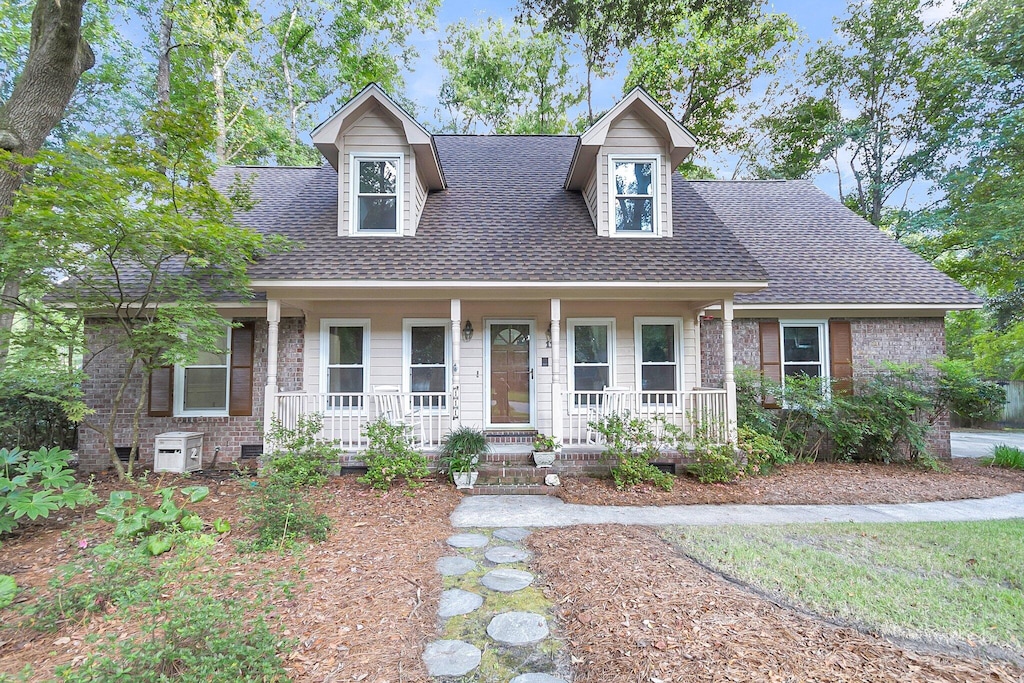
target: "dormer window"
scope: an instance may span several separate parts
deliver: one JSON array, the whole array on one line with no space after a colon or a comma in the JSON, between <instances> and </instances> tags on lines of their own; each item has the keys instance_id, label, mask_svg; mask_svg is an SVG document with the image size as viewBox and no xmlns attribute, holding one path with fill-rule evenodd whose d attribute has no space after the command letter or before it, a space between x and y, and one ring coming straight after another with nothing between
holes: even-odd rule
<instances>
[{"instance_id":1,"label":"dormer window","mask_svg":"<svg viewBox=\"0 0 1024 683\"><path fill-rule=\"evenodd\" d=\"M629 158L610 156L611 191L614 234L621 236L650 236L659 234L658 215L658 158L654 157Z\"/></svg>"},{"instance_id":2,"label":"dormer window","mask_svg":"<svg viewBox=\"0 0 1024 683\"><path fill-rule=\"evenodd\" d=\"M352 234L395 235L401 233L401 208L400 198L402 190L402 155L375 156L352 155Z\"/></svg>"}]
</instances>

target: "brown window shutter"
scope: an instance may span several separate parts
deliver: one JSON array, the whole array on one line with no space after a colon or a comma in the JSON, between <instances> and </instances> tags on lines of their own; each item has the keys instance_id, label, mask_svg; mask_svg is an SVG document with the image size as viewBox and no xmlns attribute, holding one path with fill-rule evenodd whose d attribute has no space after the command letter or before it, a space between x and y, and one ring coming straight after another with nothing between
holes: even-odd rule
<instances>
[{"instance_id":1,"label":"brown window shutter","mask_svg":"<svg viewBox=\"0 0 1024 683\"><path fill-rule=\"evenodd\" d=\"M759 322L760 353L761 375L766 378L776 383L782 383L782 364L780 340L780 331L779 322ZM770 408L779 408L778 402L775 397L766 395L761 398L764 406Z\"/></svg>"},{"instance_id":2,"label":"brown window shutter","mask_svg":"<svg viewBox=\"0 0 1024 683\"><path fill-rule=\"evenodd\" d=\"M149 416L158 417L172 417L173 411L174 365L155 368L151 373L149 383Z\"/></svg>"},{"instance_id":3,"label":"brown window shutter","mask_svg":"<svg viewBox=\"0 0 1024 683\"><path fill-rule=\"evenodd\" d=\"M229 416L247 416L252 415L255 322L249 321L231 330L231 357L229 399Z\"/></svg>"},{"instance_id":4,"label":"brown window shutter","mask_svg":"<svg viewBox=\"0 0 1024 683\"><path fill-rule=\"evenodd\" d=\"M830 355L830 375L833 381L833 392L848 395L853 394L853 370L851 325L849 321L829 321Z\"/></svg>"}]
</instances>

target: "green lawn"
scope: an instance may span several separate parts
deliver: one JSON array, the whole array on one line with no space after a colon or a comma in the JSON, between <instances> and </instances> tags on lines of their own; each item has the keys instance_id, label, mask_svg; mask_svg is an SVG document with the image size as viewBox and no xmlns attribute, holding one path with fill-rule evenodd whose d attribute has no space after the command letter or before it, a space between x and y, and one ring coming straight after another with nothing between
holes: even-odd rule
<instances>
[{"instance_id":1,"label":"green lawn","mask_svg":"<svg viewBox=\"0 0 1024 683\"><path fill-rule=\"evenodd\" d=\"M1024 655L1024 520L977 522L894 524L832 524L706 528L675 527L664 530L664 538L701 562L783 599L826 616L854 622L883 633L942 641L953 640L994 644Z\"/></svg>"}]
</instances>

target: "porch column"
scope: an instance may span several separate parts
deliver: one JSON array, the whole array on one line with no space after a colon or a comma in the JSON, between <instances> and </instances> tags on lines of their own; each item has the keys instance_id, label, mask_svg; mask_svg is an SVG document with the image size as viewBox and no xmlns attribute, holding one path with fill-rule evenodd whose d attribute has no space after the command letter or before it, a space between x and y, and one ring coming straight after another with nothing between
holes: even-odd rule
<instances>
[{"instance_id":1,"label":"porch column","mask_svg":"<svg viewBox=\"0 0 1024 683\"><path fill-rule=\"evenodd\" d=\"M272 417L275 415L278 390L278 346L280 315L280 301L276 299L268 299L267 304L268 337L267 346L267 380L264 397L264 435L268 434Z\"/></svg>"},{"instance_id":2,"label":"porch column","mask_svg":"<svg viewBox=\"0 0 1024 683\"><path fill-rule=\"evenodd\" d=\"M563 420L562 397L560 379L560 299L554 298L550 302L550 319L552 344L551 353L551 370L552 374L551 387L552 427L552 435L560 444L563 440Z\"/></svg>"},{"instance_id":3,"label":"porch column","mask_svg":"<svg viewBox=\"0 0 1024 683\"><path fill-rule=\"evenodd\" d=\"M702 310L698 310L695 315L694 323L694 336L695 342L694 346L695 374L695 388L703 387L702 370L702 349L701 338Z\"/></svg>"},{"instance_id":4,"label":"porch column","mask_svg":"<svg viewBox=\"0 0 1024 683\"><path fill-rule=\"evenodd\" d=\"M723 353L724 387L726 391L726 427L728 439L735 444L737 437L737 402L734 372L733 327L733 300L729 298L722 301L723 327Z\"/></svg>"},{"instance_id":5,"label":"porch column","mask_svg":"<svg viewBox=\"0 0 1024 683\"><path fill-rule=\"evenodd\" d=\"M451 427L453 430L461 426L461 417L460 394L461 387L460 380L460 364L461 354L460 350L462 322L461 299L450 299L450 311L452 347Z\"/></svg>"}]
</instances>

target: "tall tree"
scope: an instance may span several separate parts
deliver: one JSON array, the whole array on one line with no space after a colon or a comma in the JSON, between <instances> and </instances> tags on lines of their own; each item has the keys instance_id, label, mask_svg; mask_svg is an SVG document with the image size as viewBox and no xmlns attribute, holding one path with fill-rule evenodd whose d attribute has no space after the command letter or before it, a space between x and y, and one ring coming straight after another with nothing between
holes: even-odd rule
<instances>
[{"instance_id":1,"label":"tall tree","mask_svg":"<svg viewBox=\"0 0 1024 683\"><path fill-rule=\"evenodd\" d=\"M24 161L37 153L50 133L62 117L82 74L95 64L95 57L91 47L82 36L81 29L84 0L37 0L33 13L28 52L20 75L15 82L10 95L0 107L0 220L8 214L16 191L21 187L28 167ZM6 360L9 333L13 322L13 312L0 307L0 369ZM19 292L21 273L4 265L0 275L3 279L3 295L5 299L16 298Z\"/></svg>"},{"instance_id":2,"label":"tall tree","mask_svg":"<svg viewBox=\"0 0 1024 683\"><path fill-rule=\"evenodd\" d=\"M568 128L568 111L582 101L582 93L573 83L566 45L559 35L537 31L537 26L514 23L506 28L501 19L489 19L476 25L461 21L448 27L445 39L440 43L437 60L445 72L439 98L440 105L448 110L452 129L465 133L477 131L477 126L482 125L485 131L500 133L562 133Z\"/></svg>"},{"instance_id":3,"label":"tall tree","mask_svg":"<svg viewBox=\"0 0 1024 683\"><path fill-rule=\"evenodd\" d=\"M731 121L756 80L777 72L785 52L797 38L797 26L787 15L765 12L761 5L738 8L725 3L708 2L699 8L678 10L670 29L632 48L626 88L641 85L700 139L703 149L719 152L736 145L741 138L740 130ZM686 173L703 173L689 160L684 167Z\"/></svg>"}]
</instances>

